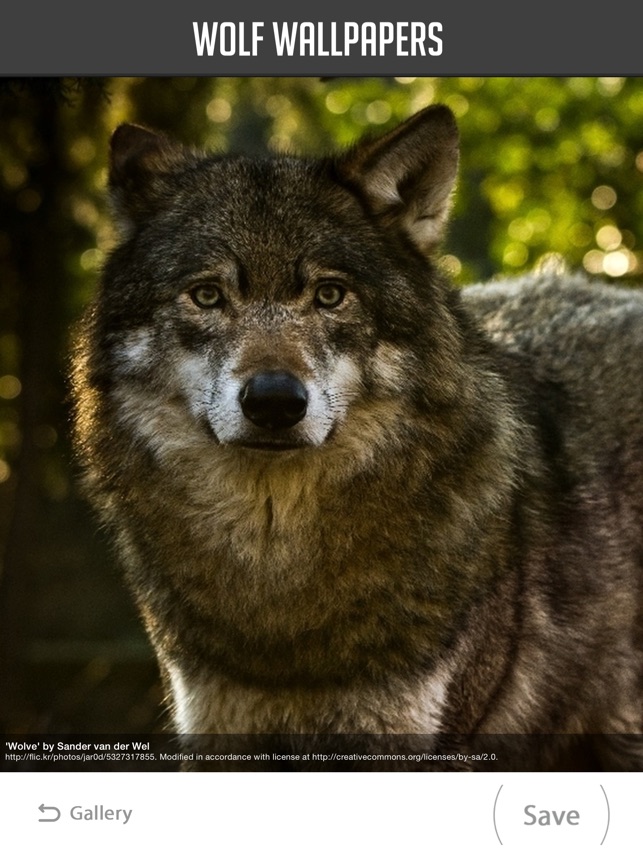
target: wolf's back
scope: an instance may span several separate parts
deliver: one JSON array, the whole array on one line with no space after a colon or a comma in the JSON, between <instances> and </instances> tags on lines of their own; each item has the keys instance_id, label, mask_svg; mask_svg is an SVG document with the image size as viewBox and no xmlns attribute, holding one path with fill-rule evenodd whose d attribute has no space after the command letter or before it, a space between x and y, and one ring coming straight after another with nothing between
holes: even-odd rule
<instances>
[{"instance_id":1,"label":"wolf's back","mask_svg":"<svg viewBox=\"0 0 643 857\"><path fill-rule=\"evenodd\" d=\"M558 429L565 437L569 454L577 459L578 473L615 465L614 456L620 456L624 470L621 475L636 485L643 504L643 305L643 291L635 288L617 288L576 275L541 275L463 289L465 304L489 337L506 353L524 357L536 382L557 389L561 406L557 415Z\"/></svg>"}]
</instances>

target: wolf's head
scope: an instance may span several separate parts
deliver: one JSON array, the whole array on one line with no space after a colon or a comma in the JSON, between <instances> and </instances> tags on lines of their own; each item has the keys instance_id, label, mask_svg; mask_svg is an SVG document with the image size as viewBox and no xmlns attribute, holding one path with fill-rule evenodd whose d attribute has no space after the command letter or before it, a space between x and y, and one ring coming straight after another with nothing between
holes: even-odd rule
<instances>
[{"instance_id":1,"label":"wolf's head","mask_svg":"<svg viewBox=\"0 0 643 857\"><path fill-rule=\"evenodd\" d=\"M445 107L429 107L383 137L366 139L339 157L317 160L280 156L263 159L201 155L144 128L124 124L112 138L110 187L122 239L108 260L94 315L93 379L116 402L116 418L156 450L195 438L271 456L338 443L351 416L362 415L353 432L369 433L369 423L397 422L396 401L431 399L433 406L458 394L453 372L458 344L445 290L428 257L442 237L457 167L457 132L452 115Z\"/></svg>"}]
</instances>

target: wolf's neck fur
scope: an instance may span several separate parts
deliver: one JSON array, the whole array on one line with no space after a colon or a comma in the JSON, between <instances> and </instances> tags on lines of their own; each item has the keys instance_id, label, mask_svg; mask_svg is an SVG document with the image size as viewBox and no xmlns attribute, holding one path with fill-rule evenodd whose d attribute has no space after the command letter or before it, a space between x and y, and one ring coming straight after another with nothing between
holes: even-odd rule
<instances>
[{"instance_id":1,"label":"wolf's neck fur","mask_svg":"<svg viewBox=\"0 0 643 857\"><path fill-rule=\"evenodd\" d=\"M175 660L188 650L216 669L255 684L323 683L365 677L370 670L425 669L463 623L472 604L509 563L511 523L522 430L505 401L502 379L489 373L484 383L499 390L491 417L481 395L468 394L473 403L461 402L461 413L448 413L449 435L439 433L439 415L416 416L404 424L394 419L392 402L369 408L370 424L358 413L352 417L368 436L361 439L350 426L332 446L271 457L215 445L202 437L173 450L171 478L165 483L165 466L147 469L144 491L128 495L137 513L125 516L125 547L134 587L154 602L150 615L165 615L162 638L149 628L159 647ZM167 509L169 490L174 491L174 518L168 522ZM148 568L161 572L153 587L147 585Z\"/></svg>"}]
</instances>

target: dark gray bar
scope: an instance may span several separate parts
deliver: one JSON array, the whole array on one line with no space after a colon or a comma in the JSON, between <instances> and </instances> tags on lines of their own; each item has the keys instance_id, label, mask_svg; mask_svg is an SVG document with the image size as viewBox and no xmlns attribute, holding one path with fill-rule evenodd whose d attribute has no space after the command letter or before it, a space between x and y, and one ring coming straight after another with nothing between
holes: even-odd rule
<instances>
[{"instance_id":1,"label":"dark gray bar","mask_svg":"<svg viewBox=\"0 0 643 857\"><path fill-rule=\"evenodd\" d=\"M195 0L179 3L135 3L116 0L103 4L63 0L57 2L11 4L4 12L0 36L0 74L14 76L54 75L59 76L165 75L240 76L304 75L319 76L385 75L406 76L463 75L477 76L600 75L640 75L643 71L641 36L643 29L643 4L621 0L593 6L548 0L527 4L498 0L493 1L421 0L385 3L332 1L317 5L280 1L260 4L257 0L241 0L225 4ZM436 56L398 56L391 45L383 56L362 56L355 45L348 56L281 56L274 51L273 22L320 22L324 34L323 50L331 52L331 25L334 21L340 32L345 22L440 22L443 52ZM263 37L256 56L197 56L192 22L212 24L213 20L243 25L248 40L253 21L264 22ZM240 44L240 28L235 37Z\"/></svg>"}]
</instances>

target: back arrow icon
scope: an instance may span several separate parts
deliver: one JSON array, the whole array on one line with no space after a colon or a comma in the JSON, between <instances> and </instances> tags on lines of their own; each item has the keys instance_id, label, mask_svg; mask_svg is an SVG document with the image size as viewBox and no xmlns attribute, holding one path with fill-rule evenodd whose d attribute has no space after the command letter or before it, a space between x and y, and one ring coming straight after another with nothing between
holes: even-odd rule
<instances>
[{"instance_id":1,"label":"back arrow icon","mask_svg":"<svg viewBox=\"0 0 643 857\"><path fill-rule=\"evenodd\" d=\"M44 803L39 806L40 813L44 813L49 811L57 813L55 818L42 818L38 819L38 822L54 822L58 821L61 815L60 811L57 807L49 806L45 806Z\"/></svg>"}]
</instances>

